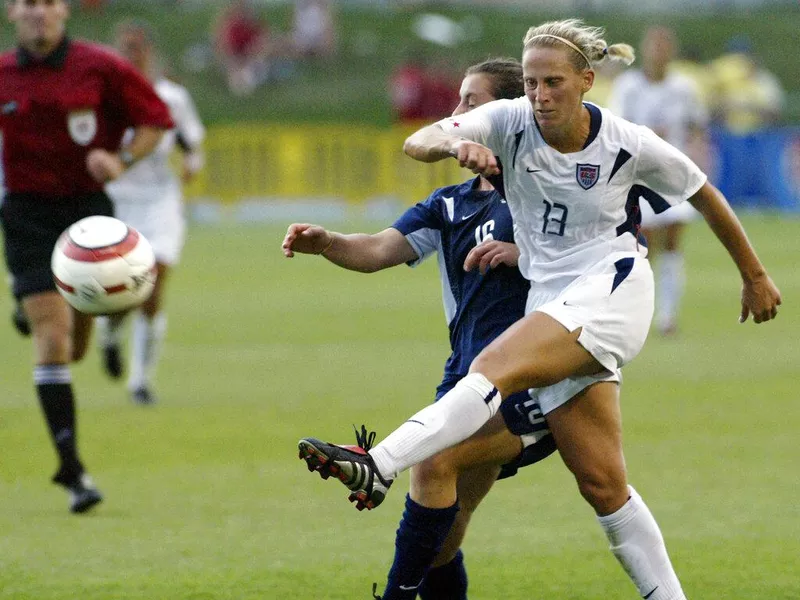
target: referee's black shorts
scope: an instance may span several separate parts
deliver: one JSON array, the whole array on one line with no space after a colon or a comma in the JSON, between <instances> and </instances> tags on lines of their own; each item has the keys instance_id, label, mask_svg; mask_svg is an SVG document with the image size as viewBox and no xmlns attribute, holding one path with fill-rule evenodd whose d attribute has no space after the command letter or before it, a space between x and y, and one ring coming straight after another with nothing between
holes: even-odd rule
<instances>
[{"instance_id":1,"label":"referee's black shorts","mask_svg":"<svg viewBox=\"0 0 800 600\"><path fill-rule=\"evenodd\" d=\"M17 299L30 295L56 289L50 267L52 251L61 233L73 223L85 217L94 215L113 216L113 204L105 193L99 192L84 196L57 198L44 197L33 194L8 192L0 207L0 219L2 223L6 264L12 279L12 292Z\"/></svg>"}]
</instances>

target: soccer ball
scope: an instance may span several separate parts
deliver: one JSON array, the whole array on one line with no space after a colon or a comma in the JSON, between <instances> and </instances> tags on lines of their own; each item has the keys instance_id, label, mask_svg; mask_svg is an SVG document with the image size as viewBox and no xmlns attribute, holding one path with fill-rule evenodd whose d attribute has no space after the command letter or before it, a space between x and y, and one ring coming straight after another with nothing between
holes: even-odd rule
<instances>
[{"instance_id":1,"label":"soccer ball","mask_svg":"<svg viewBox=\"0 0 800 600\"><path fill-rule=\"evenodd\" d=\"M156 278L155 257L150 243L136 230L117 219L104 216L90 216L74 223L62 233L55 246L51 260L51 268L57 289L70 305L80 312L94 315L118 313L137 306L146 300L152 293Z\"/></svg>"}]
</instances>

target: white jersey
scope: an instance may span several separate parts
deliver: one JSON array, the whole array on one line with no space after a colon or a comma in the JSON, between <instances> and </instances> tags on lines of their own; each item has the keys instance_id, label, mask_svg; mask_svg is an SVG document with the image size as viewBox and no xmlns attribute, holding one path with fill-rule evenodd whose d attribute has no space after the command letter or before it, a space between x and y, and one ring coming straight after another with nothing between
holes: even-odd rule
<instances>
[{"instance_id":1,"label":"white jersey","mask_svg":"<svg viewBox=\"0 0 800 600\"><path fill-rule=\"evenodd\" d=\"M136 163L119 178L108 185L106 189L115 203L137 202L159 202L162 197L180 189L180 182L170 165L170 157L175 147L178 134L190 148L198 148L205 136L205 131L189 93L184 87L162 77L154 85L155 91L168 107L175 125L174 129L165 132L157 147L153 152Z\"/></svg>"},{"instance_id":2,"label":"white jersey","mask_svg":"<svg viewBox=\"0 0 800 600\"><path fill-rule=\"evenodd\" d=\"M708 123L709 118L694 82L687 77L678 73L670 73L660 82L650 81L641 70L623 72L614 81L607 107L615 114L634 123L647 126L671 144L686 152L692 128L704 128Z\"/></svg>"},{"instance_id":3,"label":"white jersey","mask_svg":"<svg viewBox=\"0 0 800 600\"><path fill-rule=\"evenodd\" d=\"M524 97L513 100L500 100L488 103L465 114L440 121L439 125L447 132L478 142L492 149L502 163L504 191L514 222L514 238L521 251L519 269L534 284L547 284L559 288L567 285L604 258L622 252L645 255L646 250L638 244L639 202L641 197L660 212L689 198L706 182L706 176L688 157L646 127L635 125L591 103L585 103L592 116L592 128L586 146L578 152L563 154L548 145L539 132L530 102Z\"/></svg>"}]
</instances>

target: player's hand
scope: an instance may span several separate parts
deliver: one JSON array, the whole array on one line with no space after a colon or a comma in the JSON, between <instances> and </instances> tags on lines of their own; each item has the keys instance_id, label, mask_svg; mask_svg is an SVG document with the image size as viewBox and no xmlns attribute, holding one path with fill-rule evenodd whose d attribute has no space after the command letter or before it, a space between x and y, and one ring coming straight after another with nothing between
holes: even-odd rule
<instances>
[{"instance_id":1,"label":"player's hand","mask_svg":"<svg viewBox=\"0 0 800 600\"><path fill-rule=\"evenodd\" d=\"M781 300L780 292L771 279L766 273L752 280L743 281L741 304L742 308L738 322L744 323L751 314L754 322L759 323L770 320L776 317Z\"/></svg>"},{"instance_id":2,"label":"player's hand","mask_svg":"<svg viewBox=\"0 0 800 600\"><path fill-rule=\"evenodd\" d=\"M86 161L86 168L93 179L99 183L104 183L112 181L120 176L125 170L125 166L118 155L103 149L96 148L92 150L87 154Z\"/></svg>"},{"instance_id":3,"label":"player's hand","mask_svg":"<svg viewBox=\"0 0 800 600\"><path fill-rule=\"evenodd\" d=\"M501 241L491 240L482 243L473 248L468 254L464 263L464 271L470 271L477 267L480 273L485 275L489 270L495 268L500 265L517 266L520 253L519 249L515 244Z\"/></svg>"},{"instance_id":4,"label":"player's hand","mask_svg":"<svg viewBox=\"0 0 800 600\"><path fill-rule=\"evenodd\" d=\"M282 250L285 256L290 258L293 257L295 252L307 254L320 254L329 246L333 238L333 234L321 226L304 223L293 223L288 229L282 244Z\"/></svg>"},{"instance_id":5,"label":"player's hand","mask_svg":"<svg viewBox=\"0 0 800 600\"><path fill-rule=\"evenodd\" d=\"M452 145L451 154L458 162L460 166L469 169L474 173L482 175L487 177L500 174L500 170L494 153L488 148L478 143L467 140L461 140Z\"/></svg>"}]
</instances>

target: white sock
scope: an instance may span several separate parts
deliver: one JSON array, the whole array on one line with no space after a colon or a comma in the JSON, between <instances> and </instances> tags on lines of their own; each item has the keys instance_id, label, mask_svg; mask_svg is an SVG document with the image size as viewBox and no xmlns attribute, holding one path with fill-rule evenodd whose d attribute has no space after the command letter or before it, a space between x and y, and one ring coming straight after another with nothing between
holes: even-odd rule
<instances>
[{"instance_id":1,"label":"white sock","mask_svg":"<svg viewBox=\"0 0 800 600\"><path fill-rule=\"evenodd\" d=\"M399 473L447 448L459 443L473 434L495 414L501 402L501 396L492 383L479 373L471 373L459 381L456 386L435 403L418 412L369 452L382 476L393 479Z\"/></svg>"},{"instance_id":2,"label":"white sock","mask_svg":"<svg viewBox=\"0 0 800 600\"><path fill-rule=\"evenodd\" d=\"M103 316L95 318L95 326L98 343L102 349L111 346L118 346L120 342L122 327L124 321L125 315L111 315L109 316Z\"/></svg>"},{"instance_id":3,"label":"white sock","mask_svg":"<svg viewBox=\"0 0 800 600\"><path fill-rule=\"evenodd\" d=\"M129 381L128 386L131 390L148 386L153 376L166 330L167 321L165 313L159 313L151 319L147 317L141 312L137 312L132 324L132 344Z\"/></svg>"},{"instance_id":4,"label":"white sock","mask_svg":"<svg viewBox=\"0 0 800 600\"><path fill-rule=\"evenodd\" d=\"M629 485L630 498L622 508L610 515L597 517L610 542L610 548L637 588L641 596L650 600L686 600L679 581L670 562L660 530L650 511L636 491Z\"/></svg>"},{"instance_id":5,"label":"white sock","mask_svg":"<svg viewBox=\"0 0 800 600\"><path fill-rule=\"evenodd\" d=\"M682 252L663 252L659 257L659 283L657 287L658 293L658 314L657 323L662 329L674 326L676 322L678 311L683 293L685 281L684 266L684 258Z\"/></svg>"}]
</instances>

